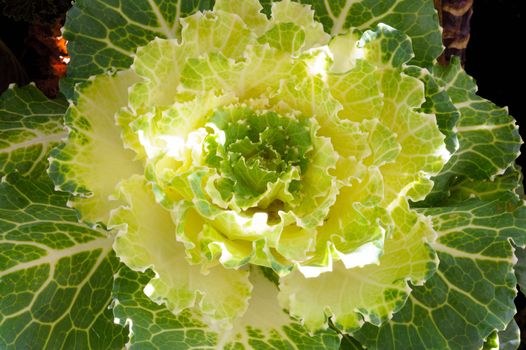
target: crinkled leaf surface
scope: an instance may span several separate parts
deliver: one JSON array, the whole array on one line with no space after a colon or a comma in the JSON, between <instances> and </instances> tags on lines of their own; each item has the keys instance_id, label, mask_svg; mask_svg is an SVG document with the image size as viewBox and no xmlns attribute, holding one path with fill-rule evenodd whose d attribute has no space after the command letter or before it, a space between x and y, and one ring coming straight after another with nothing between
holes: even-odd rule
<instances>
[{"instance_id":1,"label":"crinkled leaf surface","mask_svg":"<svg viewBox=\"0 0 526 350\"><path fill-rule=\"evenodd\" d=\"M120 135L121 131L115 124L114 114L122 107L127 105L128 87L138 79L132 71L122 71L111 75L107 74L98 76L78 88L79 101L77 105L72 105L68 110L65 117L65 123L69 130L69 142L62 143L51 152L49 173L58 189L80 195L82 199L72 198L72 205L81 212L83 220L90 223L106 222L110 211L115 205L108 199L115 191L116 186L119 181L134 174L142 172L141 164L135 160L133 152L124 148Z\"/></svg>"},{"instance_id":2,"label":"crinkled leaf surface","mask_svg":"<svg viewBox=\"0 0 526 350\"><path fill-rule=\"evenodd\" d=\"M142 292L153 275L149 272L141 274L124 267L118 273L114 289L114 294L117 300L114 311L116 319L122 325L129 324L131 336L130 349L155 349L162 350L181 349L217 349L240 350L248 349L265 350L314 350L318 349L335 350L339 348L340 340L336 332L330 330L317 332L311 335L297 322L291 319L276 303L277 286L259 272L251 273L251 281L254 285L256 293L253 294L246 314L235 323L232 330L219 333L209 328L202 320L197 310L186 310L176 316L163 305L157 305Z\"/></svg>"},{"instance_id":3,"label":"crinkled leaf surface","mask_svg":"<svg viewBox=\"0 0 526 350\"><path fill-rule=\"evenodd\" d=\"M112 212L109 226L118 232L114 246L116 253L125 264L135 270L144 271L150 267L158 276L150 282L148 296L159 303L165 302L171 311L177 313L189 307L199 306L204 314L218 323L222 321L228 322L245 312L252 288L248 280L248 272L243 270L225 269L221 266L210 269L203 274L199 265L191 265L187 262L183 244L177 241L175 235L176 229L169 212L156 203L152 191L143 177L135 176L122 182L119 186L120 193L125 199L126 205Z\"/></svg>"},{"instance_id":4,"label":"crinkled leaf surface","mask_svg":"<svg viewBox=\"0 0 526 350\"><path fill-rule=\"evenodd\" d=\"M415 56L413 63L424 66L431 64L442 50L442 39L439 27L438 16L432 1L422 0L386 0L382 1L372 0L299 0L299 2L311 5L315 12L315 18L323 24L325 31L333 35L340 34L352 28L363 30L371 29L379 23L385 23L407 34L412 39ZM266 6L267 12L270 7L270 1L262 1Z\"/></svg>"},{"instance_id":5,"label":"crinkled leaf surface","mask_svg":"<svg viewBox=\"0 0 526 350\"><path fill-rule=\"evenodd\" d=\"M522 247L526 242L526 210L520 195L520 173L512 166L505 170L516 157L520 141L513 119L506 111L475 95L475 86L471 78L462 71L457 60L447 68L434 69L435 78L447 91L460 113L457 129L459 142L459 147L436 179L434 197L416 205L423 207L419 211L431 217L439 238L433 245L440 260L438 271L424 286L414 288L405 306L390 320L379 327L367 324L355 335L366 347L374 349L406 349L408 344L416 348L463 349L482 348L484 340L495 332L505 330L515 313L514 299L516 282L514 267L516 260L511 242Z\"/></svg>"},{"instance_id":6,"label":"crinkled leaf surface","mask_svg":"<svg viewBox=\"0 0 526 350\"><path fill-rule=\"evenodd\" d=\"M61 98L49 101L33 84L22 88L9 88L0 98L0 175L8 173L15 170L25 176L39 176L47 168L46 158L50 149L56 145L62 139L66 137L66 132L63 126L63 116L67 107L66 101Z\"/></svg>"},{"instance_id":7,"label":"crinkled leaf surface","mask_svg":"<svg viewBox=\"0 0 526 350\"><path fill-rule=\"evenodd\" d=\"M477 349L483 346L512 346L517 337L512 319L515 280L513 245L525 246L526 210L515 192L521 178L511 165L521 144L513 120L506 111L475 95L475 85L455 61L450 67L412 68L405 64L415 55L411 63L429 66L441 50L439 26L431 0L352 0L324 1L302 0L317 12L288 0L272 6L272 20L258 13L257 1L217 1L220 16L198 14L180 23L179 18L212 6L215 1L121 0L78 0L68 16L65 33L72 56L68 77L62 84L67 97L73 97L73 84L109 70L128 68L137 54L132 70L93 78L76 89L79 102L68 110L66 121L72 141L55 150L50 172L57 186L84 198L71 201L88 222L107 222L109 211L118 237L114 247L128 267L119 269L113 290L116 322L130 327L129 347L140 349L337 349L340 337L332 329L311 334L276 303L279 292L284 306L313 330L328 324L354 333L346 347L359 348L358 340L372 349ZM333 218L320 242L326 244L332 228L342 224L340 213L354 212L345 230L350 237L358 232L373 240L345 258L351 272L341 265L314 280L291 274L281 280L281 292L257 268L227 269L220 265L190 266L182 244L224 260L248 255L193 212L174 193L163 193L162 199L181 210L181 218L158 206L142 177L144 152L136 155L122 146L134 148L149 138L155 147L156 125L149 122L160 116L192 130L201 123L184 117L210 113L220 106L250 99L248 106L269 106L281 101L303 114L320 116L320 131L344 157L338 158L335 182L349 187L317 197L338 199L322 202ZM8 122L1 125L0 157L2 174L16 170L0 182L0 271L0 348L123 348L125 330L112 324L111 311L106 308L117 263L110 253L112 240L106 233L77 223L76 212L66 207L66 195L52 192L52 183L39 177L49 145L57 142L62 131L57 121L64 104L47 101L32 89L8 92L0 109ZM343 33L351 27L365 32L359 51L353 32L339 43L361 58L342 63L339 68L355 65L349 74L308 75L302 67L290 65L289 55L329 41L327 33ZM312 231L285 229L279 253L301 257L311 243ZM196 171L182 197L198 194L204 178ZM315 72L324 56L321 51L304 54L313 59L306 66ZM315 259L328 260L332 249L349 248L343 238ZM453 157L439 174L445 154L437 124ZM428 178L435 175L433 194L410 210L406 199L422 200L434 184ZM314 175L306 187L323 189L329 185ZM268 174L253 167L253 180L272 182ZM318 151L322 171L335 163ZM389 214L396 228L372 224L383 220ZM422 286L435 269L433 250L441 260L437 272ZM240 142L236 148L248 153L252 144ZM220 329L225 318L234 329ZM336 114L350 123L330 121ZM175 162L155 164L170 170ZM145 116L131 124L136 112ZM153 182L151 165L145 176ZM180 233L188 229L195 241ZM143 135L133 135L133 128L142 129ZM378 22L396 27L406 35ZM218 85L224 95L214 94ZM175 87L181 83L186 95ZM330 93L323 86L328 78ZM269 1L263 1L269 15ZM323 23L312 22L313 15Z\"/></svg>"},{"instance_id":8,"label":"crinkled leaf surface","mask_svg":"<svg viewBox=\"0 0 526 350\"><path fill-rule=\"evenodd\" d=\"M78 0L68 13L64 35L69 42L68 49L72 59L68 67L68 77L61 82L62 92L69 98L73 97L73 87L76 82L80 82L95 74L99 74L108 70L127 68L131 65L136 48L145 45L155 37L168 38L176 38L180 31L179 18L189 15L198 10L212 9L214 0L193 0L189 1L151 0L130 1L122 0L111 2L99 0ZM311 4L315 12L316 19L323 23L325 29L328 33L339 34L352 27L364 30L372 28L379 23L386 23L406 33L412 38L415 52L415 63L428 65L442 52L441 35L439 30L438 17L431 1L421 0L396 0L382 1L381 5L371 0L348 0L324 1L302 0L301 3ZM270 1L261 1L266 8L265 12L270 13ZM261 20L256 18L249 18L255 25Z\"/></svg>"},{"instance_id":9,"label":"crinkled leaf surface","mask_svg":"<svg viewBox=\"0 0 526 350\"><path fill-rule=\"evenodd\" d=\"M347 269L339 262L335 264L332 272L323 274L316 278L305 278L296 271L280 279L280 302L294 314L302 318L307 326L312 329L317 329L325 323L326 317L332 317L332 321L344 330L350 332L359 328L365 320L377 325L384 321L403 304L410 290L406 284L407 278L419 284L433 273L433 253L422 242L433 233L425 218L409 211L408 206L402 204L392 212L396 228L391 239L386 241L384 253L378 264L371 264L362 268Z\"/></svg>"},{"instance_id":10,"label":"crinkled leaf surface","mask_svg":"<svg viewBox=\"0 0 526 350\"><path fill-rule=\"evenodd\" d=\"M137 48L145 45L156 37L167 38L175 38L179 35L181 25L179 19L198 10L210 9L214 0L139 0L135 1L119 0L115 1L93 0L78 0L67 14L64 36L68 41L68 51L71 57L68 67L67 78L61 81L61 91L69 98L73 97L73 88L75 83L83 81L93 75L118 69L128 68L133 63L133 56Z\"/></svg>"},{"instance_id":11,"label":"crinkled leaf surface","mask_svg":"<svg viewBox=\"0 0 526 350\"><path fill-rule=\"evenodd\" d=\"M510 116L505 108L498 107L489 101L476 95L476 86L474 80L461 69L459 59L454 58L448 67L434 66L432 73L437 83L446 90L453 103L461 113L454 130L458 139L458 149L452 156L439 175L434 178L435 187L423 205L437 205L451 194L450 187L466 178L474 180L480 180L491 179L504 173L511 163L515 161L519 153L521 140L515 120Z\"/></svg>"},{"instance_id":12,"label":"crinkled leaf surface","mask_svg":"<svg viewBox=\"0 0 526 350\"><path fill-rule=\"evenodd\" d=\"M513 269L515 258L509 240L511 236L517 244L524 244L526 221L526 211L521 202L516 199L504 195L489 202L474 199L446 207L422 210L433 217L434 224L439 234L438 240L433 246L437 252L440 260L439 268L435 275L423 286L414 288L405 306L389 321L378 328L367 323L356 335L363 343L374 349L403 349L410 343L417 348L472 349L481 347L483 339L496 329L501 330L505 328L515 313L513 299L516 293L515 287L516 281Z\"/></svg>"},{"instance_id":13,"label":"crinkled leaf surface","mask_svg":"<svg viewBox=\"0 0 526 350\"><path fill-rule=\"evenodd\" d=\"M145 181L138 176L122 182L121 190L126 198L127 205L114 212L109 223L119 231L115 244L116 252L126 264L136 270L145 271L149 266L157 274L155 279L149 274L137 274L124 268L120 271L122 275L117 279L114 293L116 300L115 316L123 324L130 319L132 348L139 348L144 342L158 349L185 349L194 346L217 349L266 349L275 346L279 349L291 349L316 348L337 349L339 345L339 336L332 330L317 332L312 338L299 323L291 319L277 304L277 286L266 278L257 268L251 269L249 282L249 271L228 269L219 266L202 273L198 265L192 266L186 261L183 244L175 240L175 228L168 211L157 205ZM159 334L154 330L160 326L159 321L166 327L165 332ZM226 318L233 329L221 329ZM159 302L162 306L155 305L151 300ZM151 319L151 311L156 315ZM186 328L193 329L194 334ZM177 269L174 274L174 265Z\"/></svg>"},{"instance_id":14,"label":"crinkled leaf surface","mask_svg":"<svg viewBox=\"0 0 526 350\"><path fill-rule=\"evenodd\" d=\"M31 179L13 173L3 178L0 184L0 296L0 349L121 349L126 341L126 330L114 324L112 312L108 309L113 279L118 263L111 249L112 239L104 232L92 229L78 223L75 211L66 207L68 195L54 191L51 181L47 178Z\"/></svg>"},{"instance_id":15,"label":"crinkled leaf surface","mask_svg":"<svg viewBox=\"0 0 526 350\"><path fill-rule=\"evenodd\" d=\"M460 114L447 93L437 82L430 71L428 69L415 66L410 66L405 68L405 73L420 79L425 85L425 90L426 100L420 109L426 113L435 114L438 126L439 126L440 130L446 137L444 141L449 152L454 153L458 147L457 133L455 128Z\"/></svg>"},{"instance_id":16,"label":"crinkled leaf surface","mask_svg":"<svg viewBox=\"0 0 526 350\"><path fill-rule=\"evenodd\" d=\"M104 231L90 228L78 223L77 213L66 205L69 195L55 191L53 184L45 172L49 150L65 136L62 120L66 105L63 99L49 100L35 87L31 85L21 88L11 88L1 98L1 132L6 145L2 150L2 177L0 187L0 349L47 349L70 348L121 349L126 340L126 330L114 324L112 312L108 309L113 278L119 264L111 249L112 239Z\"/></svg>"}]
</instances>

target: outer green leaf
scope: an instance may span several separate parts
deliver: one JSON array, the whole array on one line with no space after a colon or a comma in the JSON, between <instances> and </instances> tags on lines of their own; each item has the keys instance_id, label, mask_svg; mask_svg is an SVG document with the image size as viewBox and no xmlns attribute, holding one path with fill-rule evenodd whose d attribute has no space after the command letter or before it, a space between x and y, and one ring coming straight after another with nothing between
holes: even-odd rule
<instances>
[{"instance_id":1,"label":"outer green leaf","mask_svg":"<svg viewBox=\"0 0 526 350\"><path fill-rule=\"evenodd\" d=\"M75 83L83 81L93 75L102 73L110 70L128 68L132 63L134 54L137 47L145 45L156 37L167 38L177 38L180 32L181 26L179 19L198 10L210 9L214 0L136 0L132 1L124 0L109 1L99 0L78 0L67 14L64 36L68 41L68 50L72 60L68 65L67 78L61 82L61 90L69 98L73 98L73 87Z\"/></svg>"},{"instance_id":2,"label":"outer green leaf","mask_svg":"<svg viewBox=\"0 0 526 350\"><path fill-rule=\"evenodd\" d=\"M257 269L251 270L251 281L255 288L248 310L243 317L239 319L232 330L218 333L206 326L201 317L195 310L186 310L176 316L164 306L153 303L142 291L154 274L148 272L141 275L124 267L119 271L114 288L114 294L116 301L114 312L117 321L122 325L130 324L130 349L184 350L189 349L262 350L337 350L340 343L339 337L333 330L321 331L311 335L297 322L291 319L276 303L277 290L275 285L264 277Z\"/></svg>"},{"instance_id":3,"label":"outer green leaf","mask_svg":"<svg viewBox=\"0 0 526 350\"><path fill-rule=\"evenodd\" d=\"M340 349L341 350L363 350L364 348L356 339L348 335L344 335L341 342Z\"/></svg>"},{"instance_id":4,"label":"outer green leaf","mask_svg":"<svg viewBox=\"0 0 526 350\"><path fill-rule=\"evenodd\" d=\"M408 35L412 40L415 56L413 63L419 65L428 65L432 63L442 50L441 33L437 14L432 1L422 0L333 0L329 1L309 0L298 0L299 2L312 5L315 12L316 19L324 24L325 31L333 35L343 33L350 28L365 30L373 28L379 23L384 23L398 29Z\"/></svg>"},{"instance_id":5,"label":"outer green leaf","mask_svg":"<svg viewBox=\"0 0 526 350\"><path fill-rule=\"evenodd\" d=\"M476 95L476 85L472 78L462 70L459 59L454 58L448 67L435 66L432 72L437 82L448 94L460 113L460 117L454 130L457 134L459 145L458 149L451 157L438 176L433 179L435 183L433 191L422 205L433 205L448 197L449 193L449 186L459 178L466 178L476 180L492 179L496 176L502 174L517 157L520 149L521 141L517 126L513 117L509 116L506 109L498 107L489 101Z\"/></svg>"},{"instance_id":6,"label":"outer green leaf","mask_svg":"<svg viewBox=\"0 0 526 350\"><path fill-rule=\"evenodd\" d=\"M39 177L47 166L47 156L50 149L67 135L62 124L63 115L67 107L66 101L61 98L49 101L33 84L22 88L11 87L0 98L0 176L15 170L24 176Z\"/></svg>"},{"instance_id":7,"label":"outer green leaf","mask_svg":"<svg viewBox=\"0 0 526 350\"><path fill-rule=\"evenodd\" d=\"M457 178L450 186L450 196L442 202L442 205L462 202L471 198L477 198L481 200L493 200L507 193L511 194L514 193L520 198L524 198L524 194L522 191L523 176L518 166L513 164L501 175L492 180L475 180L464 177Z\"/></svg>"},{"instance_id":8,"label":"outer green leaf","mask_svg":"<svg viewBox=\"0 0 526 350\"><path fill-rule=\"evenodd\" d=\"M423 112L431 114L435 114L438 126L440 130L446 137L444 141L449 152L452 153L456 151L458 147L458 141L455 128L457 122L460 114L445 90L436 82L432 74L427 69L414 66L410 66L405 69L405 73L420 79L425 85L425 96L426 100L420 109Z\"/></svg>"},{"instance_id":9,"label":"outer green leaf","mask_svg":"<svg viewBox=\"0 0 526 350\"><path fill-rule=\"evenodd\" d=\"M481 350L515 350L519 349L520 343L520 330L517 324L513 318L508 325L503 331L497 332L493 332L486 340Z\"/></svg>"},{"instance_id":10,"label":"outer green leaf","mask_svg":"<svg viewBox=\"0 0 526 350\"><path fill-rule=\"evenodd\" d=\"M518 259L517 266L516 264L515 271L518 282L520 288L523 293L526 292L526 249L518 247L519 248L516 248L515 254Z\"/></svg>"},{"instance_id":11,"label":"outer green leaf","mask_svg":"<svg viewBox=\"0 0 526 350\"><path fill-rule=\"evenodd\" d=\"M375 31L366 31L363 36L365 57L382 67L380 82L383 95L383 106L379 119L389 129L397 134L397 140L401 147L401 151L394 162L385 164L381 169L384 179L385 193L384 200L387 204L399 196L406 196L414 200L423 199L430 191L432 185L429 178L441 170L448 154L443 143L444 135L438 130L436 116L419 112L420 108L425 101L424 84L419 80L403 73L402 67L412 56L410 41L407 36L396 30L384 25L378 25Z\"/></svg>"},{"instance_id":12,"label":"outer green leaf","mask_svg":"<svg viewBox=\"0 0 526 350\"><path fill-rule=\"evenodd\" d=\"M515 350L519 348L521 342L520 331L519 327L514 319L512 319L506 328L502 331L498 332L499 350Z\"/></svg>"},{"instance_id":13,"label":"outer green leaf","mask_svg":"<svg viewBox=\"0 0 526 350\"><path fill-rule=\"evenodd\" d=\"M515 288L516 280L513 271L515 260L509 238L522 247L526 242L526 209L515 195L509 192L504 192L490 200L482 201L476 197L450 206L423 209L424 214L431 215L439 237L433 245L440 259L439 268L435 275L422 286L414 289L405 306L389 321L378 328L368 323L354 336L372 349L406 349L408 343L414 348L459 349L477 349L482 347L483 341L495 330L503 330L508 324L516 311L513 301L516 292Z\"/></svg>"},{"instance_id":14,"label":"outer green leaf","mask_svg":"<svg viewBox=\"0 0 526 350\"><path fill-rule=\"evenodd\" d=\"M0 349L122 349L126 340L125 332L121 327L113 324L113 316L108 308L112 282L118 263L111 250L112 239L104 232L91 229L78 223L75 211L66 207L68 195L54 191L50 179L33 180L14 173L3 178L0 184L0 296Z\"/></svg>"}]
</instances>

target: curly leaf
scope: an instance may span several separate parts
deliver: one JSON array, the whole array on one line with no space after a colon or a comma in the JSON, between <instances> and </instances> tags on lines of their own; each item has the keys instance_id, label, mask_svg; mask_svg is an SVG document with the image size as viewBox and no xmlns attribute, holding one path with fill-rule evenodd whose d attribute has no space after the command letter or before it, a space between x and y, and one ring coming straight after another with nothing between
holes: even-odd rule
<instances>
[{"instance_id":1,"label":"curly leaf","mask_svg":"<svg viewBox=\"0 0 526 350\"><path fill-rule=\"evenodd\" d=\"M434 271L436 261L433 252L423 243L433 239L434 232L426 218L411 211L402 201L390 214L395 222L395 231L390 239L385 242L384 254L380 258L378 264L371 264L361 268L347 269L341 263L335 264L332 272L325 273L316 278L305 278L296 271L280 279L280 303L293 314L301 318L308 328L317 329L326 325L328 316L339 327L346 331L351 332L361 327L363 320L378 325L387 319L402 306L411 291L406 282L408 278L415 284L422 284ZM363 252L365 259L375 247L366 247ZM360 259L360 255L356 255L353 259Z\"/></svg>"},{"instance_id":2,"label":"curly leaf","mask_svg":"<svg viewBox=\"0 0 526 350\"><path fill-rule=\"evenodd\" d=\"M341 34L353 27L362 30L371 29L379 23L384 23L397 29L408 35L412 40L415 56L412 63L425 66L431 64L442 51L442 40L439 25L438 16L432 1L422 0L386 0L379 2L375 0L333 0L329 1L307 0L298 0L299 2L312 5L317 20L323 23L325 30L332 35Z\"/></svg>"},{"instance_id":3,"label":"curly leaf","mask_svg":"<svg viewBox=\"0 0 526 350\"><path fill-rule=\"evenodd\" d=\"M419 205L424 206L438 204L450 195L449 187L460 180L467 179L477 180L494 179L497 175L501 175L518 156L522 142L514 119L510 116L505 108L500 108L489 101L476 95L476 86L474 80L464 72L460 65L460 59L453 58L450 65L446 67L435 66L432 71L433 76L442 89L446 91L460 114L457 124L453 130L457 135L459 145L457 150L453 154L438 176L433 179L435 185L432 192L427 198L425 202Z\"/></svg>"},{"instance_id":4,"label":"curly leaf","mask_svg":"<svg viewBox=\"0 0 526 350\"><path fill-rule=\"evenodd\" d=\"M145 291L151 299L159 303L164 302L172 312L177 313L187 308L199 305L204 315L213 320L216 326L222 327L221 323L228 325L232 320L245 311L252 287L248 280L248 271L225 269L221 266L204 271L197 265L191 265L186 261L183 244L176 241L175 226L170 217L170 213L158 205L144 178L135 176L122 182L118 187L126 204L113 212L110 219L109 226L117 231L114 249L122 261L135 270L144 271L149 267L155 272L157 277L151 280Z\"/></svg>"},{"instance_id":5,"label":"curly leaf","mask_svg":"<svg viewBox=\"0 0 526 350\"><path fill-rule=\"evenodd\" d=\"M134 159L134 153L124 148L120 134L120 130L115 124L115 114L119 109L127 104L128 87L137 80L135 74L129 71L125 71L112 75L101 75L80 86L78 90L78 104L70 106L65 117L65 123L69 130L69 137L66 143L61 144L51 152L50 166L48 172L59 190L71 192L81 197L72 197L72 205L80 211L82 219L89 223L106 222L110 211L116 206L109 200L118 182L143 171L140 163Z\"/></svg>"},{"instance_id":6,"label":"curly leaf","mask_svg":"<svg viewBox=\"0 0 526 350\"><path fill-rule=\"evenodd\" d=\"M339 349L340 341L338 334L331 330L320 331L310 335L298 322L291 319L275 302L277 291L275 284L266 279L261 272L251 269L251 282L254 286L255 293L251 297L249 307L245 314L235 321L232 329L219 333L208 327L197 310L190 309L175 315L163 305L159 305L153 302L142 291L153 276L152 272L141 274L124 267L118 273L114 289L114 295L117 301L114 312L117 321L122 325L129 324L131 336L129 345L131 350L147 348L160 350L212 349L246 350L295 349L319 349L334 350Z\"/></svg>"},{"instance_id":7,"label":"curly leaf","mask_svg":"<svg viewBox=\"0 0 526 350\"><path fill-rule=\"evenodd\" d=\"M71 57L68 67L67 78L61 81L61 91L69 98L73 98L74 94L73 88L76 83L84 81L90 76L117 69L126 69L133 63L133 56L137 48L145 45L156 37L165 38L176 38L180 35L181 25L179 19L197 11L211 8L212 0L176 0L148 0L128 1L78 0L67 14L64 33L64 38L68 39L68 51Z\"/></svg>"},{"instance_id":8,"label":"curly leaf","mask_svg":"<svg viewBox=\"0 0 526 350\"><path fill-rule=\"evenodd\" d=\"M494 330L503 330L511 320L515 312L514 301L516 280L513 268L516 260L510 240L522 247L526 242L526 209L516 195L506 190L493 194L492 198L484 200L473 198L446 206L420 210L432 218L434 226L439 236L433 247L437 252L440 262L438 270L433 277L420 287L415 287L404 307L394 315L393 319L378 327L367 324L354 335L370 349L405 349L409 343L416 348L473 349L482 347L483 342Z\"/></svg>"}]
</instances>

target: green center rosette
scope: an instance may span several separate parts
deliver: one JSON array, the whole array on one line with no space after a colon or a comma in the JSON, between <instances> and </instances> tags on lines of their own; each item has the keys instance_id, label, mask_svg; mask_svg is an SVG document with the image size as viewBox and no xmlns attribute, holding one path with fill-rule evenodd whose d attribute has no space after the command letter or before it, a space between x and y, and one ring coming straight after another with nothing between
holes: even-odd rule
<instances>
[{"instance_id":1,"label":"green center rosette","mask_svg":"<svg viewBox=\"0 0 526 350\"><path fill-rule=\"evenodd\" d=\"M156 39L137 50L131 69L96 77L76 88L77 100L67 112L68 139L52 153L50 173L58 189L74 193L70 203L87 223L106 227L116 233L114 249L121 261L135 271L152 270L155 274L143 290L152 301L165 304L174 314L188 313L224 335L223 345L233 341L248 325L264 333L291 323L315 332L327 328L329 320L342 329L353 332L366 321L379 325L402 307L411 290L408 283L421 284L434 273L438 259L429 244L436 236L428 217L410 208L409 201L422 201L434 186L430 178L441 170L449 155L434 115L423 112L424 82L406 73L413 54L409 37L381 23L373 31L353 31L333 37L325 33L308 6L288 1L273 3L270 18L263 14L258 0L217 1L213 11L199 12L182 19L178 39ZM281 315L271 327L262 323L267 307ZM260 302L274 294L274 304Z\"/></svg>"}]
</instances>

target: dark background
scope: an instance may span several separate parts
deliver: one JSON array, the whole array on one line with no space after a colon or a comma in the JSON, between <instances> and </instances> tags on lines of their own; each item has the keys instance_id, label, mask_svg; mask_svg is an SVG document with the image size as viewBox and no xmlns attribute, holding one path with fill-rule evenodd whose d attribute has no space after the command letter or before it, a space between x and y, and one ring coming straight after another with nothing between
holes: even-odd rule
<instances>
[{"instance_id":1,"label":"dark background","mask_svg":"<svg viewBox=\"0 0 526 350\"><path fill-rule=\"evenodd\" d=\"M520 122L524 112L524 88L520 88L519 79L524 79L524 56L519 52L519 48L525 48L524 23L521 23L522 17L522 0L474 0L474 11L471 21L471 37L468 45L465 69L477 80L480 96L490 99L500 106L509 106L510 113ZM519 94L523 99L522 107L519 101Z\"/></svg>"},{"instance_id":2,"label":"dark background","mask_svg":"<svg viewBox=\"0 0 526 350\"><path fill-rule=\"evenodd\" d=\"M526 97L523 83L526 61L519 49L526 48L526 42L524 26L522 22L522 8L525 0L474 0L474 10L471 22L471 36L466 55L466 71L476 79L479 89L478 94L483 97L489 99L500 106L508 106L511 115L515 117L519 125L524 126L521 132L522 137L526 140L526 118L525 113ZM521 156L520 162L524 165L525 157Z\"/></svg>"},{"instance_id":3,"label":"dark background","mask_svg":"<svg viewBox=\"0 0 526 350\"><path fill-rule=\"evenodd\" d=\"M478 81L479 95L492 101L500 106L507 106L510 112L522 126L521 135L526 140L526 121L525 110L526 100L524 84L524 54L518 51L524 48L526 40L522 20L522 4L525 0L474 0L474 11L471 20L471 36L466 55L466 71ZM56 20L62 15L70 4L70 0L43 0L39 1L27 0L0 0L0 38L10 49L12 56L7 55L0 49L0 93L7 87L8 83L16 81L20 84L36 81L50 95L54 95L53 86L58 78L55 72L49 70L49 55L58 55L55 47L38 36L44 36L57 29ZM526 298L520 293L516 300L519 313L516 318L522 330L523 341L520 349L526 350ZM41 27L28 24L33 18L36 9L30 6L46 6L47 12L43 11L40 22L47 23L55 22L55 26ZM8 17L1 15L8 7L14 5L20 8L10 9L12 13L17 13L19 18ZM523 168L526 163L526 155L521 155L518 162ZM13 65L13 55L16 59L17 63Z\"/></svg>"}]
</instances>

